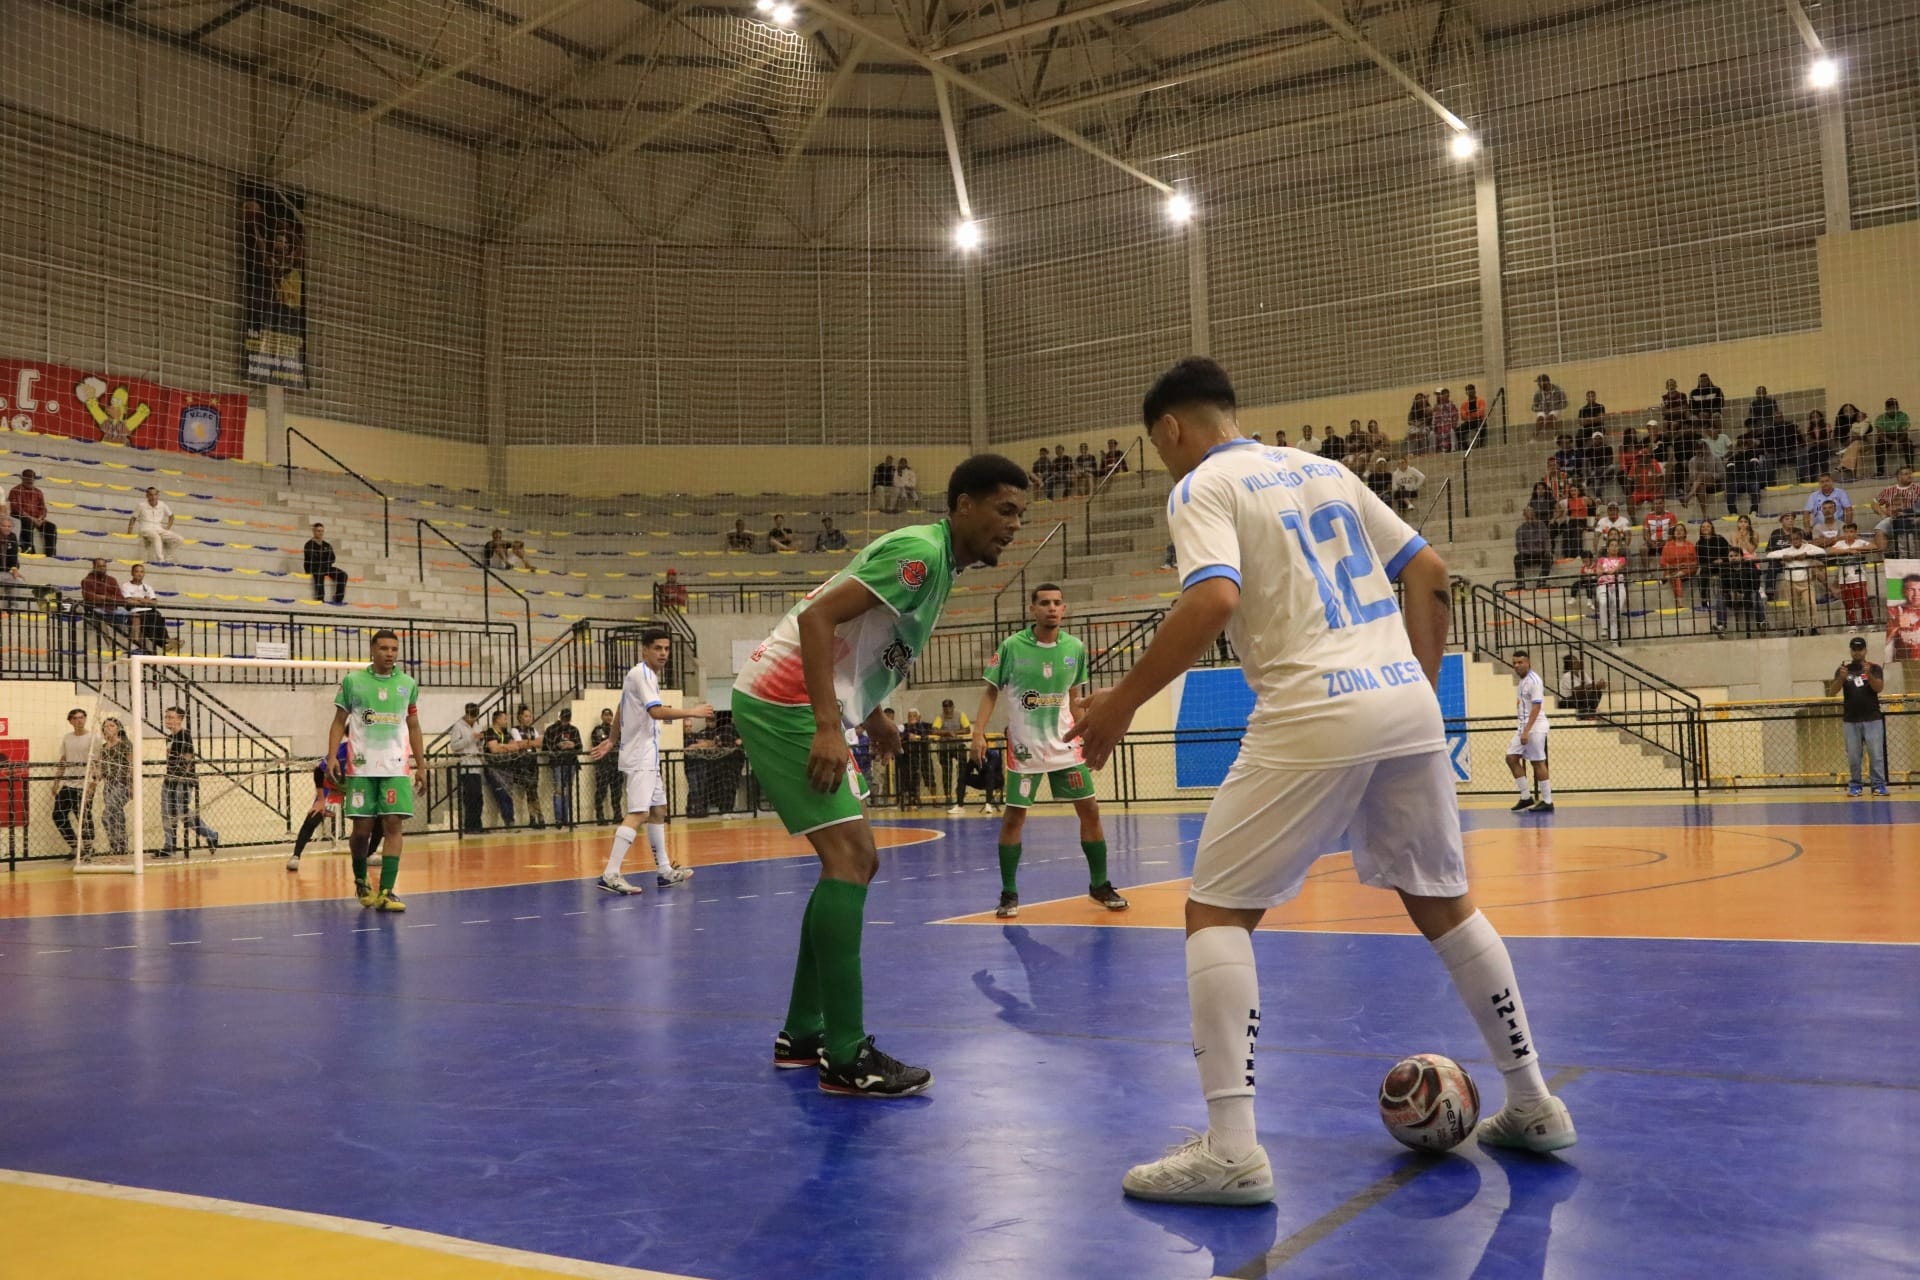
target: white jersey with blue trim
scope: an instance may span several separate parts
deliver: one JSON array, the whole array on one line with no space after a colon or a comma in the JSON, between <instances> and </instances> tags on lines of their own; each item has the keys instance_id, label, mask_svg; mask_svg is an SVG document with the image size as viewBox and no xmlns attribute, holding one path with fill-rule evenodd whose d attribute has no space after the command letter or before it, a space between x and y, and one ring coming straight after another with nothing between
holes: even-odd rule
<instances>
[{"instance_id":1,"label":"white jersey with blue trim","mask_svg":"<svg viewBox=\"0 0 1920 1280\"><path fill-rule=\"evenodd\" d=\"M1227 628L1256 701L1240 753L1248 761L1282 768L1318 768L1442 750L1445 744L1437 695L1415 659L1391 583L1426 542L1346 467L1298 450L1239 439L1216 446L1173 489L1167 514L1185 589L1214 577L1231 578L1240 588L1240 602Z\"/></svg>"},{"instance_id":2,"label":"white jersey with blue trim","mask_svg":"<svg viewBox=\"0 0 1920 1280\"><path fill-rule=\"evenodd\" d=\"M1540 713L1533 723L1533 732L1543 732L1549 728L1544 702L1544 685L1538 671L1529 671L1528 675L1519 680L1516 687L1517 707L1517 730L1523 734L1527 732L1528 720L1535 707L1539 707Z\"/></svg>"},{"instance_id":3,"label":"white jersey with blue trim","mask_svg":"<svg viewBox=\"0 0 1920 1280\"><path fill-rule=\"evenodd\" d=\"M643 661L631 668L623 682L619 714L622 736L619 746L619 767L622 772L659 771L659 723L649 713L650 708L661 705L662 701L656 675L652 668Z\"/></svg>"}]
</instances>

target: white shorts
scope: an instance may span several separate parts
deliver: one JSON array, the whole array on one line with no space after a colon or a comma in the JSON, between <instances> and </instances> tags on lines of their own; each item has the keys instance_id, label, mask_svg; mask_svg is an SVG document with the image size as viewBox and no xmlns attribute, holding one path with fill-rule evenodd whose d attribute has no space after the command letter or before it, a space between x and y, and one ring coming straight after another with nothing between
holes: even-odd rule
<instances>
[{"instance_id":1,"label":"white shorts","mask_svg":"<svg viewBox=\"0 0 1920 1280\"><path fill-rule=\"evenodd\" d=\"M1548 728L1541 726L1523 738L1517 730L1510 740L1505 753L1509 757L1518 756L1529 762L1544 762L1547 757L1547 744Z\"/></svg>"},{"instance_id":2,"label":"white shorts","mask_svg":"<svg viewBox=\"0 0 1920 1280\"><path fill-rule=\"evenodd\" d=\"M1216 795L1203 826L1189 897L1199 903L1229 909L1266 909L1297 896L1313 863L1324 855L1350 849L1358 879L1366 885L1400 889L1417 896L1456 897L1467 892L1453 768L1445 750L1318 770L1278 769L1237 760Z\"/></svg>"},{"instance_id":3,"label":"white shorts","mask_svg":"<svg viewBox=\"0 0 1920 1280\"><path fill-rule=\"evenodd\" d=\"M667 798L662 775L657 769L639 769L625 773L626 789L626 813L642 813L654 806L666 806Z\"/></svg>"}]
</instances>

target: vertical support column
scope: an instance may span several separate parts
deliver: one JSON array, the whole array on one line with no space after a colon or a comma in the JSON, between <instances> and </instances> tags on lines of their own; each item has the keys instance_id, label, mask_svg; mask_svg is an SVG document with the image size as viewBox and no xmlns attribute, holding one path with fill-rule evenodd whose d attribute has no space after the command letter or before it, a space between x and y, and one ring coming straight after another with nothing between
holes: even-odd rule
<instances>
[{"instance_id":1,"label":"vertical support column","mask_svg":"<svg viewBox=\"0 0 1920 1280\"><path fill-rule=\"evenodd\" d=\"M971 452L978 453L988 449L987 378L984 326L984 300L983 269L976 255L964 263L964 297L967 367L969 442Z\"/></svg>"},{"instance_id":2,"label":"vertical support column","mask_svg":"<svg viewBox=\"0 0 1920 1280\"><path fill-rule=\"evenodd\" d=\"M1189 222L1185 228L1187 241L1190 342L1190 355L1211 355L1213 350L1211 341L1209 269L1205 229L1197 222Z\"/></svg>"},{"instance_id":3,"label":"vertical support column","mask_svg":"<svg viewBox=\"0 0 1920 1280\"><path fill-rule=\"evenodd\" d=\"M1825 233L1831 236L1851 231L1850 176L1844 98L1837 88L1829 91L1820 106L1821 156L1824 201Z\"/></svg>"},{"instance_id":4,"label":"vertical support column","mask_svg":"<svg viewBox=\"0 0 1920 1280\"><path fill-rule=\"evenodd\" d=\"M1497 187L1491 155L1483 148L1476 160L1474 182L1482 344L1483 381L1480 391L1489 401L1499 389L1507 385L1507 355L1505 346L1503 268ZM1506 410L1510 422L1514 412L1510 399Z\"/></svg>"},{"instance_id":5,"label":"vertical support column","mask_svg":"<svg viewBox=\"0 0 1920 1280\"><path fill-rule=\"evenodd\" d=\"M505 336L503 320L503 246L489 243L483 250L483 398L486 432L486 471L488 493L497 500L506 497L508 471L506 450L507 434Z\"/></svg>"}]
</instances>

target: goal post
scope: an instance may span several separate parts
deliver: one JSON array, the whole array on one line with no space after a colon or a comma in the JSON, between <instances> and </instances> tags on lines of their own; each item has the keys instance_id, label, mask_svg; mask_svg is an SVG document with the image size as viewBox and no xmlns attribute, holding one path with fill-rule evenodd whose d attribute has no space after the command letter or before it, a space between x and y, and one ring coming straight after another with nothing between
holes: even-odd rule
<instances>
[{"instance_id":1,"label":"goal post","mask_svg":"<svg viewBox=\"0 0 1920 1280\"><path fill-rule=\"evenodd\" d=\"M311 770L324 751L333 708L331 682L291 679L292 672L346 672L365 669L366 662L266 658L141 655L125 657L126 671L105 683L98 704L123 716L128 759L118 758L116 745L97 743L89 761L85 793L90 812L97 796L109 808L122 803L132 811L123 821L101 821L103 830L125 830L126 845L76 859L75 873L143 874L153 855L151 827L161 826L163 855L174 847L178 831L181 854L188 855L199 838L208 852L227 845L276 851L288 843L311 802ZM287 671L286 681L266 679L231 685L194 679L212 668L246 668L253 672ZM167 718L177 706L194 747L192 759L170 760ZM233 705L251 694L252 715ZM124 795L119 794L121 770L127 775ZM229 834L223 840L215 831L223 824Z\"/></svg>"}]
</instances>

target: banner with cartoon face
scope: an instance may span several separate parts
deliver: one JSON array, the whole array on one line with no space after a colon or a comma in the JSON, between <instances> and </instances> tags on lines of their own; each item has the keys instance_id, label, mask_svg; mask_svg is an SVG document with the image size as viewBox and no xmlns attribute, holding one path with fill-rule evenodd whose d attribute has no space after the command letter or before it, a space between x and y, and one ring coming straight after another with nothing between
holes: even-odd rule
<instances>
[{"instance_id":1,"label":"banner with cartoon face","mask_svg":"<svg viewBox=\"0 0 1920 1280\"><path fill-rule=\"evenodd\" d=\"M11 430L128 445L138 448L236 459L242 455L247 411L246 395L189 391L102 371L31 361L0 359L0 424Z\"/></svg>"}]
</instances>

